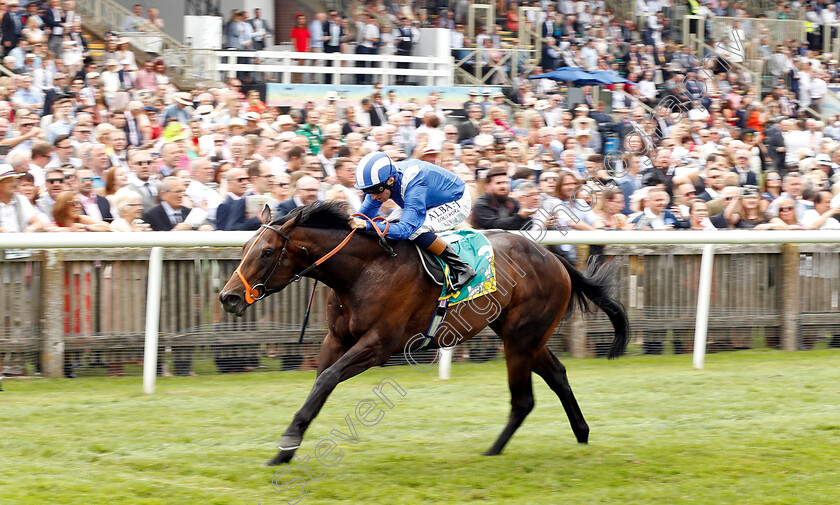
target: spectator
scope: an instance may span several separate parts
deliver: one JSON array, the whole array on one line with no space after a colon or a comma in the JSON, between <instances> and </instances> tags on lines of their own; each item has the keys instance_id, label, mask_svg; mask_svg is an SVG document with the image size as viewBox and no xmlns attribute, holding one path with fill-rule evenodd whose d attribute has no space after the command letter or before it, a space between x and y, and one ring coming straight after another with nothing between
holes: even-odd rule
<instances>
[{"instance_id":1,"label":"spectator","mask_svg":"<svg viewBox=\"0 0 840 505\"><path fill-rule=\"evenodd\" d=\"M144 31L145 25L145 20L143 17L143 6L140 4L134 4L132 8L132 14L127 15L123 21L121 29L125 32L137 32Z\"/></svg>"},{"instance_id":2,"label":"spectator","mask_svg":"<svg viewBox=\"0 0 840 505\"><path fill-rule=\"evenodd\" d=\"M837 219L840 214L840 207L831 207L830 204L833 197L831 191L819 191L814 195L813 208L806 210L801 221L802 226L807 229L832 230L840 230L840 220Z\"/></svg>"},{"instance_id":3,"label":"spectator","mask_svg":"<svg viewBox=\"0 0 840 505\"><path fill-rule=\"evenodd\" d=\"M0 232L24 232L41 231L42 225L35 209L26 197L15 191L15 179L20 178L23 174L18 173L9 165L0 163Z\"/></svg>"},{"instance_id":4,"label":"spectator","mask_svg":"<svg viewBox=\"0 0 840 505\"><path fill-rule=\"evenodd\" d=\"M202 208L208 212L208 220L210 224L216 224L216 214L218 207L223 200L218 191L218 186L215 182L216 171L211 162L206 158L196 158L191 163L191 179L185 191L186 196L193 202L193 204Z\"/></svg>"},{"instance_id":5,"label":"spectator","mask_svg":"<svg viewBox=\"0 0 840 505\"><path fill-rule=\"evenodd\" d=\"M319 184L318 180L309 176L305 176L300 178L297 182L295 190L295 196L278 204L277 211L277 217L283 217L295 208L315 202L318 198Z\"/></svg>"},{"instance_id":6,"label":"spectator","mask_svg":"<svg viewBox=\"0 0 840 505\"><path fill-rule=\"evenodd\" d=\"M257 230L262 224L258 216L259 210L252 213L248 211L248 197L254 195L269 195L271 191L271 180L272 176L270 168L266 163L258 160L254 160L248 163L247 170L248 178L252 188L249 193L238 199L232 201L229 208L224 230Z\"/></svg>"},{"instance_id":7,"label":"spectator","mask_svg":"<svg viewBox=\"0 0 840 505\"><path fill-rule=\"evenodd\" d=\"M53 208L55 204L55 199L61 191L66 191L69 187L66 181L64 171L60 168L56 167L47 169L45 176L46 190L36 201L37 209L43 213L48 218L48 222L54 221L53 212Z\"/></svg>"},{"instance_id":8,"label":"spectator","mask_svg":"<svg viewBox=\"0 0 840 505\"><path fill-rule=\"evenodd\" d=\"M53 211L54 221L46 227L46 231L57 232L62 232L71 231L75 232L92 231L99 232L110 231L108 223L84 213L83 205L80 201L81 196L71 191L63 191L57 195Z\"/></svg>"},{"instance_id":9,"label":"spectator","mask_svg":"<svg viewBox=\"0 0 840 505\"><path fill-rule=\"evenodd\" d=\"M15 48L21 39L23 27L18 12L19 4L18 0L8 0L7 5L8 9L2 19L2 38L4 50L4 55L8 55L11 50Z\"/></svg>"},{"instance_id":10,"label":"spectator","mask_svg":"<svg viewBox=\"0 0 840 505\"><path fill-rule=\"evenodd\" d=\"M690 201L688 205L689 209L689 229L697 231L711 231L716 230L716 228L709 219L709 212L708 203L699 199L695 199Z\"/></svg>"},{"instance_id":11,"label":"spectator","mask_svg":"<svg viewBox=\"0 0 840 505\"><path fill-rule=\"evenodd\" d=\"M109 222L113 220L110 210L110 204L106 198L97 194L93 191L95 187L93 171L84 167L76 170L76 178L79 182L78 191L78 199L82 206L82 213L93 218L95 220ZM103 177L102 184L103 190L105 182Z\"/></svg>"},{"instance_id":12,"label":"spectator","mask_svg":"<svg viewBox=\"0 0 840 505\"><path fill-rule=\"evenodd\" d=\"M254 8L254 17L249 22L253 29L252 48L257 51L265 49L266 45L266 39L270 38L273 34L273 31L267 21L261 18L261 8Z\"/></svg>"},{"instance_id":13,"label":"spectator","mask_svg":"<svg viewBox=\"0 0 840 505\"><path fill-rule=\"evenodd\" d=\"M640 230L646 229L651 230L670 230L683 227L682 222L668 209L669 199L668 193L663 189L652 187L648 193L647 198L643 201L644 209L638 216L630 220L628 224L633 226L633 229Z\"/></svg>"},{"instance_id":14,"label":"spectator","mask_svg":"<svg viewBox=\"0 0 840 505\"><path fill-rule=\"evenodd\" d=\"M180 231L198 229L185 221L191 210L183 206L184 190L186 186L185 181L177 177L166 177L162 182L159 188L160 194L160 203L142 213L142 219L155 231Z\"/></svg>"},{"instance_id":15,"label":"spectator","mask_svg":"<svg viewBox=\"0 0 840 505\"><path fill-rule=\"evenodd\" d=\"M531 223L531 217L539 208L521 208L518 202L514 199L509 198L510 188L509 180L506 169L494 168L486 173L485 192L476 202L473 208L473 221L477 227L488 229L501 229L512 230L527 229Z\"/></svg>"},{"instance_id":16,"label":"spectator","mask_svg":"<svg viewBox=\"0 0 840 505\"><path fill-rule=\"evenodd\" d=\"M151 231L151 227L141 219L141 215L143 211L143 205L139 193L127 192L116 198L115 207L119 216L113 220L109 226L111 231L126 232L147 231Z\"/></svg>"}]
</instances>

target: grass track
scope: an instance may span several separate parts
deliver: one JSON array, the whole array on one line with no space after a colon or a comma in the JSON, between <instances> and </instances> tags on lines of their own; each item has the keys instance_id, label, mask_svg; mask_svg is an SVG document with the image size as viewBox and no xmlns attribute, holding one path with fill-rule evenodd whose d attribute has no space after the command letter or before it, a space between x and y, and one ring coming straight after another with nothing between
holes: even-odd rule
<instances>
[{"instance_id":1,"label":"grass track","mask_svg":"<svg viewBox=\"0 0 840 505\"><path fill-rule=\"evenodd\" d=\"M311 427L297 456L313 456L317 441L331 437L343 452L342 460L329 469L312 460L310 468L325 475L309 482L303 504L603 504L822 504L840 504L840 350L810 352L747 351L709 355L705 372L691 370L691 356L626 357L614 362L592 359L566 360L573 389L591 429L590 445L576 445L558 398L534 375L537 406L499 458L479 456L492 444L506 420L509 402L503 362L454 365L452 381L438 381L436 371L420 372L407 367L377 368L339 386ZM312 384L312 371L159 379L157 395L142 396L140 377L3 381L7 391L0 394L0 504L111 504L280 504L294 499L300 487L277 493L270 484L276 468L261 467ZM330 435L333 428L347 432L344 415L352 416L358 401L373 397L370 390L383 378L392 377L408 392L403 399L391 393L395 405L375 427L354 423L360 441L355 445ZM292 465L278 483L306 475Z\"/></svg>"}]
</instances>

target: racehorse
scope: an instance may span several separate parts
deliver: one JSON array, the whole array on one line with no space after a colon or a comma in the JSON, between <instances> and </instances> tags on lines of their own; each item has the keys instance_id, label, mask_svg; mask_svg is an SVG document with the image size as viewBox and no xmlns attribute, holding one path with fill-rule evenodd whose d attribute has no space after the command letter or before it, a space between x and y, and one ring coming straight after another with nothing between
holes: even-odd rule
<instances>
[{"instance_id":1,"label":"racehorse","mask_svg":"<svg viewBox=\"0 0 840 505\"><path fill-rule=\"evenodd\" d=\"M265 296L280 291L303 275L319 280L331 288L327 306L328 332L321 345L316 379L311 392L281 438L278 454L267 464L274 465L290 461L309 426L337 384L385 362L398 351L417 349L437 303L441 288L428 279L413 244L406 242L393 243L394 258L385 252L373 233L360 233L353 237L346 210L342 202L318 202L297 208L285 216L271 221L267 206L261 214L262 228L243 247L243 259L218 296L226 311L241 316L249 305ZM545 344L576 300L583 310L593 310L585 299L592 301L607 314L616 332L607 357L614 358L623 354L627 344L628 320L621 304L609 295L615 263L589 267L586 274L522 235L500 231L484 232L494 249L497 291L452 307L444 319L447 337L437 335L428 349L451 346L471 338L488 325L503 340L511 399L511 409L507 424L486 455L498 455L534 406L530 372L538 374L560 398L578 443L588 443L589 429L574 397L564 367Z\"/></svg>"}]
</instances>

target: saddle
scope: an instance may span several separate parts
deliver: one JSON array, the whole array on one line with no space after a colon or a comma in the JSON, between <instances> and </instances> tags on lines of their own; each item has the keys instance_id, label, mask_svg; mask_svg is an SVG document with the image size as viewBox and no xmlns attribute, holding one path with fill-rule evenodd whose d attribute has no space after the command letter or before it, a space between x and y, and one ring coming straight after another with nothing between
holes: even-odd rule
<instances>
[{"instance_id":1,"label":"saddle","mask_svg":"<svg viewBox=\"0 0 840 505\"><path fill-rule=\"evenodd\" d=\"M415 244L415 248L417 249L421 263L428 277L435 285L444 286L444 271L438 259L435 255L423 248Z\"/></svg>"}]
</instances>

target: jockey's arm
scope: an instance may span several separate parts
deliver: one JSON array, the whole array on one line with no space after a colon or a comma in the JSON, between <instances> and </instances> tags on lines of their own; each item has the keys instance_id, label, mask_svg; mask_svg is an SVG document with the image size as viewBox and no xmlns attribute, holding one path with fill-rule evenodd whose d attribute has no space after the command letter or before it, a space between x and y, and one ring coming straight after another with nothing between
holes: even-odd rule
<instances>
[{"instance_id":1,"label":"jockey's arm","mask_svg":"<svg viewBox=\"0 0 840 505\"><path fill-rule=\"evenodd\" d=\"M397 240L408 240L410 236L421 227L425 221L426 217L426 201L427 185L425 179L421 174L410 181L405 191L405 197L404 206L398 222L390 224L386 238ZM380 228L384 230L384 224L379 224Z\"/></svg>"},{"instance_id":2,"label":"jockey's arm","mask_svg":"<svg viewBox=\"0 0 840 505\"><path fill-rule=\"evenodd\" d=\"M372 219L377 217L380 208L383 203L375 199L370 195L366 194L359 210L359 213L364 215ZM371 226L369 222L365 228L366 230L371 231Z\"/></svg>"}]
</instances>

